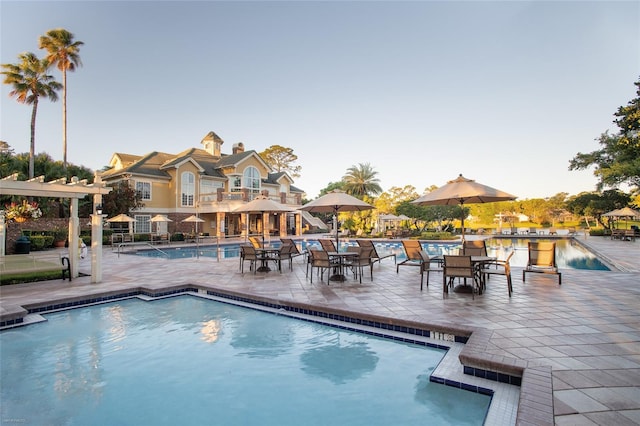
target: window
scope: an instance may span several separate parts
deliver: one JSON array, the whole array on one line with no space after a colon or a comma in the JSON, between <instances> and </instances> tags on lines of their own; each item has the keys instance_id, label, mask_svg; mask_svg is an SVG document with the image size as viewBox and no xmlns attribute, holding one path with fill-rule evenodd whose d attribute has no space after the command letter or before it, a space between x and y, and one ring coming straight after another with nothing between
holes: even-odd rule
<instances>
[{"instance_id":1,"label":"window","mask_svg":"<svg viewBox=\"0 0 640 426\"><path fill-rule=\"evenodd\" d=\"M151 200L151 183L149 182L143 182L137 181L136 184L136 192L140 194L142 198L142 200Z\"/></svg>"},{"instance_id":2,"label":"window","mask_svg":"<svg viewBox=\"0 0 640 426\"><path fill-rule=\"evenodd\" d=\"M195 188L195 175L190 172L183 172L181 176L181 206L194 206Z\"/></svg>"},{"instance_id":3,"label":"window","mask_svg":"<svg viewBox=\"0 0 640 426\"><path fill-rule=\"evenodd\" d=\"M134 232L138 234L151 233L151 220L150 222L151 216L149 215L135 215Z\"/></svg>"},{"instance_id":4,"label":"window","mask_svg":"<svg viewBox=\"0 0 640 426\"><path fill-rule=\"evenodd\" d=\"M242 187L242 178L239 176L231 176L230 180L231 188L231 192L240 192Z\"/></svg>"},{"instance_id":5,"label":"window","mask_svg":"<svg viewBox=\"0 0 640 426\"><path fill-rule=\"evenodd\" d=\"M249 189L250 194L258 194L260 191L260 186L261 182L260 175L257 169L251 166L246 168L243 175L244 183L243 187Z\"/></svg>"}]
</instances>

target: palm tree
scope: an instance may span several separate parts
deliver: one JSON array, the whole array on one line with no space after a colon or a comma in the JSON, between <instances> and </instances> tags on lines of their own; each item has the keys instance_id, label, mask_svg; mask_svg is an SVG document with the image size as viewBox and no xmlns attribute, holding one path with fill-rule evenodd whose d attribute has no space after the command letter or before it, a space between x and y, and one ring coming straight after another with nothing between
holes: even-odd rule
<instances>
[{"instance_id":1,"label":"palm tree","mask_svg":"<svg viewBox=\"0 0 640 426\"><path fill-rule=\"evenodd\" d=\"M46 58L51 66L55 66L62 72L63 100L63 166L66 170L67 164L67 108L66 104L67 92L67 71L75 71L76 67L82 65L79 54L80 47L85 43L78 41L74 41L74 35L65 29L60 28L51 30L39 38L39 48L47 51Z\"/></svg>"},{"instance_id":2,"label":"palm tree","mask_svg":"<svg viewBox=\"0 0 640 426\"><path fill-rule=\"evenodd\" d=\"M34 177L35 133L36 116L39 99L41 97L48 98L55 102L58 98L57 91L63 86L55 80L53 76L46 74L50 64L46 59L42 60L30 51L19 55L20 62L16 64L2 64L3 72L5 76L3 83L12 85L13 89L9 93L10 96L15 97L18 102L30 105L33 105L31 119L31 133L29 157L29 179Z\"/></svg>"},{"instance_id":3,"label":"palm tree","mask_svg":"<svg viewBox=\"0 0 640 426\"><path fill-rule=\"evenodd\" d=\"M374 171L369 163L361 164L347 168L347 172L343 178L345 185L345 191L353 196L360 197L376 195L383 192L379 184L379 180L376 176L378 172Z\"/></svg>"}]
</instances>

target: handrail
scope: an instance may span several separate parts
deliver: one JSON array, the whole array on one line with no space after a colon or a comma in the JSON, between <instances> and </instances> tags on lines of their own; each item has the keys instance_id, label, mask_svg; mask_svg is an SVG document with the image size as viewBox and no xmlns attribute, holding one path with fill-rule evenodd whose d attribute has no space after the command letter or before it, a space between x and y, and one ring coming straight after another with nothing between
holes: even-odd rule
<instances>
[{"instance_id":1,"label":"handrail","mask_svg":"<svg viewBox=\"0 0 640 426\"><path fill-rule=\"evenodd\" d=\"M117 253L119 258L120 254L120 251L121 247L126 246L148 246L156 250L164 255L168 257L170 257L168 254L157 247L148 242L144 242L141 241L137 242L130 242L120 243L118 244L118 248Z\"/></svg>"}]
</instances>

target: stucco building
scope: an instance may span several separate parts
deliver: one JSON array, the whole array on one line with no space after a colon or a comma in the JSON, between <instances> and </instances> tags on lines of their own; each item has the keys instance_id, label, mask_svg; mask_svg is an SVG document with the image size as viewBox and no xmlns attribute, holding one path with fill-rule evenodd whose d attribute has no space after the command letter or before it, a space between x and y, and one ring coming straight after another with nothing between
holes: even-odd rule
<instances>
[{"instance_id":1,"label":"stucco building","mask_svg":"<svg viewBox=\"0 0 640 426\"><path fill-rule=\"evenodd\" d=\"M209 132L201 141L202 148L193 148L174 154L154 151L142 156L123 153L116 153L112 156L109 169L102 174L102 179L109 185L125 180L142 195L143 208L130 212L130 216L134 218L134 233L148 233L179 232L190 233L194 231L221 238L261 233L265 230L276 236L300 235L302 224L301 212L296 210L301 206L304 192L293 185L293 179L285 172L274 173L255 150L246 150L241 142L233 145L231 154L222 153L223 140L213 132ZM236 209L261 194L291 208L291 212L276 214L257 214L233 213ZM193 214L205 221L197 224L181 221ZM165 215L172 221L152 223L151 218L159 214Z\"/></svg>"}]
</instances>

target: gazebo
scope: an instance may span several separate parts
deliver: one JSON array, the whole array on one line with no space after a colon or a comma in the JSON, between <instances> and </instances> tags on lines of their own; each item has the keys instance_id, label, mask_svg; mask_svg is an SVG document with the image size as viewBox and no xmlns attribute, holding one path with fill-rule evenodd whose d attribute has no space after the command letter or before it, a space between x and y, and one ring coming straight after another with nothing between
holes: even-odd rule
<instances>
[{"instance_id":1,"label":"gazebo","mask_svg":"<svg viewBox=\"0 0 640 426\"><path fill-rule=\"evenodd\" d=\"M97 172L93 184L87 184L86 180L80 180L74 176L68 184L64 178L44 183L44 177L42 176L25 181L18 181L18 173L0 179L0 195L15 195L29 197L39 197L66 198L70 199L69 241L78 241L79 234L78 200L90 194L93 195L94 212L91 216L92 233L91 252L91 282L96 283L102 281L102 213L96 211L96 207L102 204L102 195L108 194L111 190L102 181ZM72 277L78 277L78 270L79 248L77 244L69 244L69 255ZM0 216L0 256L4 256L6 233L4 216Z\"/></svg>"}]
</instances>

